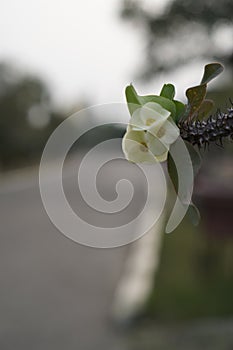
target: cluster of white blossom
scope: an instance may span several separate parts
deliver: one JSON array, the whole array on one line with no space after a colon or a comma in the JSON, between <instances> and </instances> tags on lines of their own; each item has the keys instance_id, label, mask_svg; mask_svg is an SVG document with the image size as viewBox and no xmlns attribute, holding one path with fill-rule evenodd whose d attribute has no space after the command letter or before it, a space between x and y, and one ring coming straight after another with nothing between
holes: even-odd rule
<instances>
[{"instance_id":1,"label":"cluster of white blossom","mask_svg":"<svg viewBox=\"0 0 233 350\"><path fill-rule=\"evenodd\" d=\"M145 162L149 163L162 162L167 160L168 153L170 145L174 143L180 134L179 129L172 119L169 111L163 108L160 104L153 102L149 102L139 107L133 113L128 126L127 131L123 138L122 146L126 159L132 162L138 163Z\"/></svg>"}]
</instances>

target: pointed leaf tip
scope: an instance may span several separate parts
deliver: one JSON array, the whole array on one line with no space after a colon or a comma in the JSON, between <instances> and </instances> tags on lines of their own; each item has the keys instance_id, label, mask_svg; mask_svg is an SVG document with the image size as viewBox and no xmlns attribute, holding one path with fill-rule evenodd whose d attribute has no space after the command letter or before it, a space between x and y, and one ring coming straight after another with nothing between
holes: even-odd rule
<instances>
[{"instance_id":1,"label":"pointed leaf tip","mask_svg":"<svg viewBox=\"0 0 233 350\"><path fill-rule=\"evenodd\" d=\"M203 77L201 83L201 84L205 84L209 83L209 82L220 74L221 74L224 69L224 67L219 63L210 63L205 66L204 71Z\"/></svg>"},{"instance_id":2,"label":"pointed leaf tip","mask_svg":"<svg viewBox=\"0 0 233 350\"><path fill-rule=\"evenodd\" d=\"M200 222L201 218L200 213L197 207L192 203L190 203L187 213L188 216L191 222L194 226L198 226Z\"/></svg>"},{"instance_id":3,"label":"pointed leaf tip","mask_svg":"<svg viewBox=\"0 0 233 350\"><path fill-rule=\"evenodd\" d=\"M175 95L175 89L174 85L170 84L164 84L162 89L160 93L160 96L164 97L170 100L173 100Z\"/></svg>"},{"instance_id":4,"label":"pointed leaf tip","mask_svg":"<svg viewBox=\"0 0 233 350\"><path fill-rule=\"evenodd\" d=\"M126 87L125 91L126 99L128 106L129 111L131 115L132 115L137 108L138 105L140 105L139 96L138 96L136 91L132 83Z\"/></svg>"}]
</instances>

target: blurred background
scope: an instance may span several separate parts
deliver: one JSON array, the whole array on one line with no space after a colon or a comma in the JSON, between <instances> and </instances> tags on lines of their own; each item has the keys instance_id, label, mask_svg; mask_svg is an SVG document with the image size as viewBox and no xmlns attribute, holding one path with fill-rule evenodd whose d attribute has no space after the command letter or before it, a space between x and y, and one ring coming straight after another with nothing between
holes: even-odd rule
<instances>
[{"instance_id":1,"label":"blurred background","mask_svg":"<svg viewBox=\"0 0 233 350\"><path fill-rule=\"evenodd\" d=\"M208 96L215 101L215 106L223 111L230 107L233 96L233 2L229 0L195 0L143 0L139 1L123 0L76 1L72 0L50 1L9 0L0 2L1 15L0 28L0 195L1 218L0 271L0 349L22 348L49 349L113 349L117 348L128 349L177 349L233 349L233 230L232 220L233 198L233 144L225 144L223 149L214 145L203 154L204 165L196 181L194 198L202 214L200 227L193 229L187 219L171 236L163 234L159 268L154 278L154 287L142 313L133 327L122 333L112 325L110 312L113 296L131 246L108 250L98 250L80 246L62 237L49 220L41 203L38 184L38 165L46 141L58 125L74 112L92 105L124 101L124 87L132 81L140 94L159 93L163 83L173 83L177 89L177 99L185 100L185 89L200 82L204 64L219 60L225 67L224 73L209 86ZM78 162L86 149L107 138L123 136L124 128L111 126L101 129L94 138L87 135L74 151Z\"/></svg>"}]
</instances>

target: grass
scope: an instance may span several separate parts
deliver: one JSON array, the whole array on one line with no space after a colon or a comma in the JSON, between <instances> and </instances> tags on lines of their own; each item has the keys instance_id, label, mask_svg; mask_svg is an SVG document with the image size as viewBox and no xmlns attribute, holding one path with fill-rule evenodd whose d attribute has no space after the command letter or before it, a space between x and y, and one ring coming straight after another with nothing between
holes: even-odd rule
<instances>
[{"instance_id":1,"label":"grass","mask_svg":"<svg viewBox=\"0 0 233 350\"><path fill-rule=\"evenodd\" d=\"M154 288L147 305L147 314L152 317L160 321L174 321L205 317L224 317L233 315L233 238L217 239L206 235L203 229L191 227L187 221L184 221L175 232L169 235L164 234L160 266L155 279Z\"/></svg>"}]
</instances>

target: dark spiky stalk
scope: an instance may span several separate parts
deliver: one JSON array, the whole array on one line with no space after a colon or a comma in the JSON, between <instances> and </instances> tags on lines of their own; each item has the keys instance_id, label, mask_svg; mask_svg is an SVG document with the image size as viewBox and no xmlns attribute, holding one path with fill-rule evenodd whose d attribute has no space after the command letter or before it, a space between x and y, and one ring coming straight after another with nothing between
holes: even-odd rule
<instances>
[{"instance_id":1,"label":"dark spiky stalk","mask_svg":"<svg viewBox=\"0 0 233 350\"><path fill-rule=\"evenodd\" d=\"M200 148L204 146L205 147L211 143L215 143L221 145L222 145L222 140L226 138L233 140L233 108L229 108L226 113L219 112L214 116L210 116L207 120L203 121L197 119L190 121L184 121L179 124L180 132L181 137L186 141L190 142L192 145L196 145Z\"/></svg>"}]
</instances>

